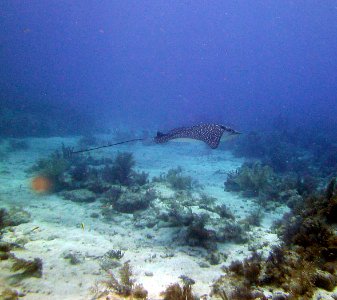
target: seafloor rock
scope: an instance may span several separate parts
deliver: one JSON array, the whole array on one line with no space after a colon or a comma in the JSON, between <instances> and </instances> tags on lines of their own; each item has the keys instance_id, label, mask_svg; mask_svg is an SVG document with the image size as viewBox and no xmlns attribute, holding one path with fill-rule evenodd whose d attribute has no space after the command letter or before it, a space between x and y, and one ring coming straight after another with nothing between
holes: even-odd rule
<instances>
[{"instance_id":1,"label":"seafloor rock","mask_svg":"<svg viewBox=\"0 0 337 300\"><path fill-rule=\"evenodd\" d=\"M87 181L86 184L87 189L95 193L100 194L107 192L110 189L111 185L101 180L89 180L91 181Z\"/></svg>"},{"instance_id":2,"label":"seafloor rock","mask_svg":"<svg viewBox=\"0 0 337 300\"><path fill-rule=\"evenodd\" d=\"M70 200L74 202L82 202L87 203L94 202L96 199L96 195L92 192L86 189L76 189L78 190L66 191L59 193L66 199Z\"/></svg>"},{"instance_id":3,"label":"seafloor rock","mask_svg":"<svg viewBox=\"0 0 337 300\"><path fill-rule=\"evenodd\" d=\"M275 292L272 296L272 300L286 300L288 299L288 295L282 292Z\"/></svg>"},{"instance_id":4,"label":"seafloor rock","mask_svg":"<svg viewBox=\"0 0 337 300\"><path fill-rule=\"evenodd\" d=\"M30 221L31 217L30 213L22 209L18 208L12 208L8 211L5 209L1 209L0 214L0 227L15 226L17 226L23 223L27 223Z\"/></svg>"},{"instance_id":5,"label":"seafloor rock","mask_svg":"<svg viewBox=\"0 0 337 300\"><path fill-rule=\"evenodd\" d=\"M120 212L127 213L133 213L134 211L146 209L148 208L150 203L153 199L146 194L143 195L138 193L134 193L129 191L126 191L126 192L122 194L118 200L113 204L114 209Z\"/></svg>"},{"instance_id":6,"label":"seafloor rock","mask_svg":"<svg viewBox=\"0 0 337 300\"><path fill-rule=\"evenodd\" d=\"M82 254L79 252L75 251L73 252L71 251L67 251L63 253L63 258L65 259L69 259L69 263L73 265L80 264L80 263L84 262L84 258Z\"/></svg>"},{"instance_id":7,"label":"seafloor rock","mask_svg":"<svg viewBox=\"0 0 337 300\"><path fill-rule=\"evenodd\" d=\"M333 275L327 272L324 272L320 271L316 273L314 277L314 282L315 286L322 288L328 291L332 291L335 287L336 285L336 281Z\"/></svg>"},{"instance_id":8,"label":"seafloor rock","mask_svg":"<svg viewBox=\"0 0 337 300\"><path fill-rule=\"evenodd\" d=\"M151 211L144 213L139 211L134 213L134 226L138 228L152 228L158 224L158 220L155 213Z\"/></svg>"},{"instance_id":9,"label":"seafloor rock","mask_svg":"<svg viewBox=\"0 0 337 300\"><path fill-rule=\"evenodd\" d=\"M15 260L13 265L12 266L12 271L16 272L17 271L22 271L20 275L21 275L22 279L24 277L34 277L41 278L42 276L42 270L43 264L41 259L39 258L35 258L31 261L14 257Z\"/></svg>"}]
</instances>

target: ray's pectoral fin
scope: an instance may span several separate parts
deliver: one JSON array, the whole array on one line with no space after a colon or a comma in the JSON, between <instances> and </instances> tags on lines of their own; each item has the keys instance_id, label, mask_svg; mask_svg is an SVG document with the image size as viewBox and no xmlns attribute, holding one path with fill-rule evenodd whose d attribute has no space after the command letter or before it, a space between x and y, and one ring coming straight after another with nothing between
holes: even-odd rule
<instances>
[{"instance_id":1,"label":"ray's pectoral fin","mask_svg":"<svg viewBox=\"0 0 337 300\"><path fill-rule=\"evenodd\" d=\"M206 143L207 145L213 149L216 149L219 145L222 135L223 134L220 133L216 134L212 134L207 138L202 139L202 141Z\"/></svg>"},{"instance_id":2,"label":"ray's pectoral fin","mask_svg":"<svg viewBox=\"0 0 337 300\"><path fill-rule=\"evenodd\" d=\"M156 138L160 138L164 136L165 136L165 134L159 131L158 130L156 137Z\"/></svg>"}]
</instances>

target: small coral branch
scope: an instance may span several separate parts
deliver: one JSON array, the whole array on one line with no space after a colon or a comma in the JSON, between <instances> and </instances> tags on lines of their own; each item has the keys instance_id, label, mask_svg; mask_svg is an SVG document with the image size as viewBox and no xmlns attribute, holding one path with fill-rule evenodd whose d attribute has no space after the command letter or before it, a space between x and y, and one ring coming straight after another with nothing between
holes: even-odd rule
<instances>
[{"instance_id":1,"label":"small coral branch","mask_svg":"<svg viewBox=\"0 0 337 300\"><path fill-rule=\"evenodd\" d=\"M195 284L195 281L187 276L183 275L182 274L179 278L181 279L182 283L182 285L178 284L180 283L175 283L168 286L165 291L164 290L161 294L164 298L162 299L167 300L192 300L196 299L192 292L192 285Z\"/></svg>"},{"instance_id":2,"label":"small coral branch","mask_svg":"<svg viewBox=\"0 0 337 300\"><path fill-rule=\"evenodd\" d=\"M113 293L119 296L126 297L130 297L134 299L147 299L148 292L144 289L142 285L136 283L135 279L133 279L133 272L129 262L127 260L119 270L119 279L115 276L111 270L108 271L108 278L101 282L105 287L105 291L101 292L99 290L99 284L97 281L94 286L91 290L94 294Z\"/></svg>"}]
</instances>

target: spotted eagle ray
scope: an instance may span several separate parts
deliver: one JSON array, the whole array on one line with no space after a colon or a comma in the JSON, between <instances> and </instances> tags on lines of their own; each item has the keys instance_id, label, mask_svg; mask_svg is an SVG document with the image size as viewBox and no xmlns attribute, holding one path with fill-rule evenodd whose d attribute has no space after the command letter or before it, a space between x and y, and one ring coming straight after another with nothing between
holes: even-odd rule
<instances>
[{"instance_id":1,"label":"spotted eagle ray","mask_svg":"<svg viewBox=\"0 0 337 300\"><path fill-rule=\"evenodd\" d=\"M152 140L158 144L162 144L172 140L181 141L198 140L203 142L213 149L217 148L221 141L225 141L241 133L229 127L219 124L201 124L189 127L182 127L173 129L167 132L168 133L157 132L157 134ZM71 153L79 153L86 152L102 148L109 147L122 144L137 141L147 140L144 138L138 138L134 139L106 145L84 150L74 151Z\"/></svg>"},{"instance_id":2,"label":"spotted eagle ray","mask_svg":"<svg viewBox=\"0 0 337 300\"><path fill-rule=\"evenodd\" d=\"M184 141L193 140L197 140L202 141L213 149L218 148L220 141L224 141L240 133L231 128L223 125L217 124L201 124L190 127L183 127L174 129L170 131L165 134L158 132L156 137L154 137L154 142L161 144L161 143L165 143L171 140Z\"/></svg>"}]
</instances>

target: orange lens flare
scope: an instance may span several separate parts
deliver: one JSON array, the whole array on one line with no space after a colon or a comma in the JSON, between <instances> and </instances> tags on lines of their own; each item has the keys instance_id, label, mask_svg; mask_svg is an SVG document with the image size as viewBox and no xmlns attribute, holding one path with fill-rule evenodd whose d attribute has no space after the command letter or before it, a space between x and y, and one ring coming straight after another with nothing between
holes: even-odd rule
<instances>
[{"instance_id":1,"label":"orange lens flare","mask_svg":"<svg viewBox=\"0 0 337 300\"><path fill-rule=\"evenodd\" d=\"M31 184L32 190L33 190L38 193L45 193L51 190L52 186L52 182L47 178L42 176L38 176L34 178L33 177Z\"/></svg>"}]
</instances>

